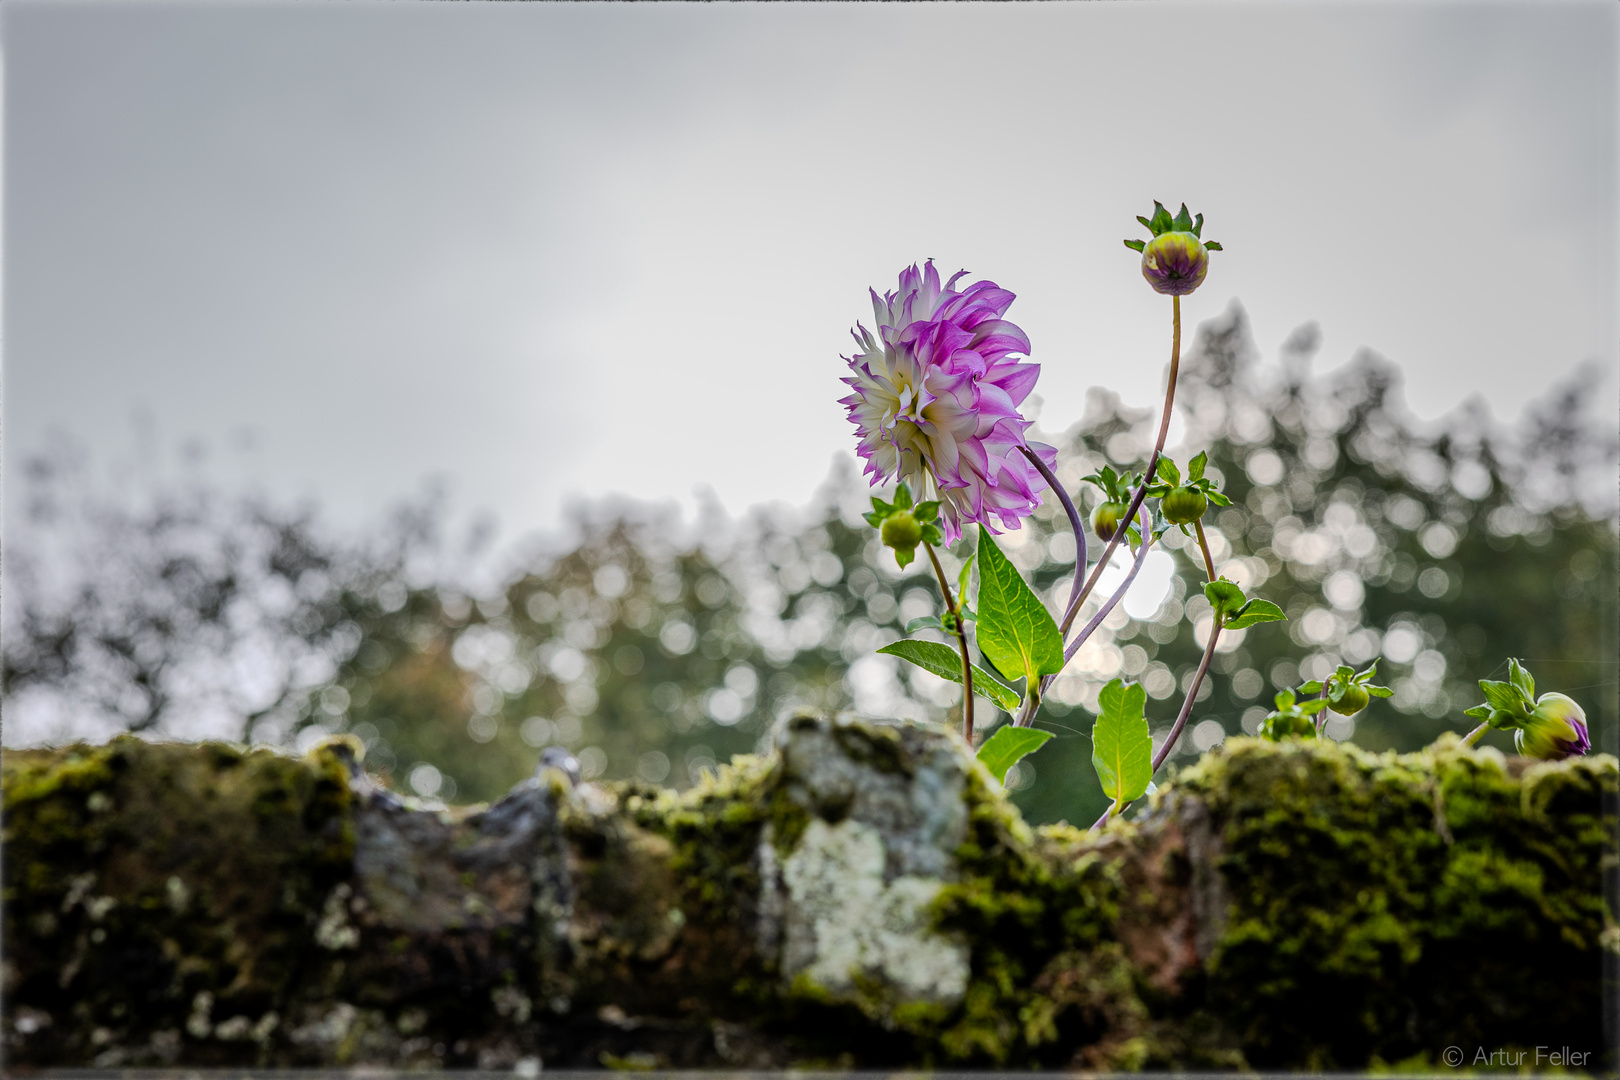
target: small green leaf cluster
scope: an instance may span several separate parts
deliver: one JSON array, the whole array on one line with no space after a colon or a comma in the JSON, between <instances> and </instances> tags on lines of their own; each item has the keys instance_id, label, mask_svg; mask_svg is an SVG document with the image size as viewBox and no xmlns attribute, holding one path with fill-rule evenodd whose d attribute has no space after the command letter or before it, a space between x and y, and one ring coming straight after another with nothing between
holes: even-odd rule
<instances>
[{"instance_id":1,"label":"small green leaf cluster","mask_svg":"<svg viewBox=\"0 0 1620 1080\"><path fill-rule=\"evenodd\" d=\"M1316 738L1319 733L1314 717L1329 706L1327 698L1318 698L1307 701L1298 701L1294 690L1284 689L1274 696L1276 708L1265 717L1260 726L1260 737L1272 741L1281 741L1287 737ZM1300 688L1301 692L1317 692L1322 688L1320 683L1315 684L1316 691L1308 689L1312 684L1308 683Z\"/></svg>"},{"instance_id":2,"label":"small green leaf cluster","mask_svg":"<svg viewBox=\"0 0 1620 1080\"><path fill-rule=\"evenodd\" d=\"M943 535L937 523L939 505L938 501L926 501L914 504L908 485L902 481L898 486L893 503L887 502L875 496L871 500L874 509L863 516L869 525L879 529L883 544L895 550L898 565L903 568L914 560L918 543L937 544L943 543Z\"/></svg>"},{"instance_id":3,"label":"small green leaf cluster","mask_svg":"<svg viewBox=\"0 0 1620 1080\"><path fill-rule=\"evenodd\" d=\"M1340 665L1324 684L1315 683L1307 684L1317 690L1325 690L1324 696L1331 711L1344 716L1350 716L1360 712L1368 705L1371 697L1387 698L1392 695L1391 689L1371 682L1376 676L1377 664L1376 659L1367 669L1358 673L1348 666Z\"/></svg>"},{"instance_id":4,"label":"small green leaf cluster","mask_svg":"<svg viewBox=\"0 0 1620 1080\"><path fill-rule=\"evenodd\" d=\"M1173 217L1159 201L1155 200L1155 212L1151 218L1138 215L1137 220L1149 229L1155 238L1170 232L1185 232L1201 239L1201 230L1204 218L1201 213L1193 217L1184 203ZM1144 250L1146 241L1126 239L1125 246L1140 253ZM1221 244L1213 241L1203 241L1203 246L1209 250L1222 250Z\"/></svg>"},{"instance_id":5,"label":"small green leaf cluster","mask_svg":"<svg viewBox=\"0 0 1620 1080\"><path fill-rule=\"evenodd\" d=\"M1487 702L1463 712L1465 716L1485 721L1493 729L1510 730L1525 727L1536 707L1534 679L1517 659L1509 659L1509 681L1480 680L1478 684Z\"/></svg>"},{"instance_id":6,"label":"small green leaf cluster","mask_svg":"<svg viewBox=\"0 0 1620 1080\"><path fill-rule=\"evenodd\" d=\"M1186 525L1200 520L1211 503L1223 507L1231 505L1230 499L1220 492L1205 474L1207 454L1202 451L1188 462L1187 483L1182 483L1180 470L1169 456L1160 457L1157 468L1158 480L1148 488L1148 493L1160 499L1160 508L1166 520L1180 527L1183 533L1187 534Z\"/></svg>"},{"instance_id":7,"label":"small green leaf cluster","mask_svg":"<svg viewBox=\"0 0 1620 1080\"><path fill-rule=\"evenodd\" d=\"M1224 577L1204 585L1204 592L1222 629L1233 630L1243 629L1262 622L1286 621L1287 616L1276 604L1259 598L1247 599L1241 588Z\"/></svg>"}]
</instances>

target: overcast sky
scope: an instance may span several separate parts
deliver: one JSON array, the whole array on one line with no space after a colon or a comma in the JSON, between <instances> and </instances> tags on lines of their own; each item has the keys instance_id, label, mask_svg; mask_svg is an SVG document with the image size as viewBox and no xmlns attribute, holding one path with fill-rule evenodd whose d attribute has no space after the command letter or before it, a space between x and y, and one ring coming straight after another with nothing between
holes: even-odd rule
<instances>
[{"instance_id":1,"label":"overcast sky","mask_svg":"<svg viewBox=\"0 0 1620 1080\"><path fill-rule=\"evenodd\" d=\"M1226 245L1185 314L1194 325L1241 299L1267 356L1302 322L1321 323L1323 370L1368 347L1403 366L1412 411L1431 418L1478 394L1504 419L1587 359L1614 368L1617 283L1617 7L1611 3L803 5L105 4L11 0L4 7L4 408L7 478L53 427L79 436L103 464L131 452L134 415L146 414L161 447L196 437L219 449L227 467L286 494L316 494L338 520L362 521L433 474L451 478L459 507L495 510L507 537L555 526L568 498L613 492L687 504L707 484L733 513L766 499L803 505L853 438L837 400L853 321L871 318L866 288L892 289L901 266L929 257L1017 292L1010 314L1031 336L1048 429L1079 419L1088 386L1107 386L1142 406L1155 399L1168 349L1168 301L1150 291L1122 242L1156 198L1206 214L1205 235Z\"/></svg>"}]
</instances>

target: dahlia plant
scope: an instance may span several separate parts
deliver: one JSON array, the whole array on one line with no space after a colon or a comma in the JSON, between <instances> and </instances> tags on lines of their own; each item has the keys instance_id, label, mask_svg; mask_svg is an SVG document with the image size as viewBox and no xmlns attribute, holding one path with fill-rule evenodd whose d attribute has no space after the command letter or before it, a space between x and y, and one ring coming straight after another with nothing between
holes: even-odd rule
<instances>
[{"instance_id":1,"label":"dahlia plant","mask_svg":"<svg viewBox=\"0 0 1620 1080\"><path fill-rule=\"evenodd\" d=\"M965 270L942 283L931 261L901 271L897 289L880 296L872 289L873 329L857 323L845 405L871 485L896 484L892 501L874 497L867 519L904 568L922 547L939 587L945 610L911 621L906 638L879 649L963 686L962 736L975 744L974 695L981 694L1012 717L979 746L979 758L997 779L1053 736L1032 727L1047 689L1128 592L1148 553L1172 525L1197 542L1214 619L1202 658L1167 737L1154 751L1142 687L1117 678L1098 689L1099 714L1092 733L1094 767L1111 804L1094 829L1146 793L1185 729L1223 632L1284 619L1283 611L1220 577L1201 522L1210 505L1231 505L1205 472L1206 454L1199 452L1181 469L1164 452L1180 367L1181 297L1198 289L1220 244L1202 239L1203 218L1155 204L1153 217L1138 217L1152 238L1124 242L1141 256L1140 270L1152 289L1171 298L1172 334L1169 374L1157 439L1141 474L1119 474L1107 466L1085 478L1103 491L1091 524L1102 551L1090 562L1087 530L1073 499L1055 476L1056 450L1026 437L1032 423L1019 412L1039 376L1025 331L1005 317L1015 294L986 279L957 289ZM1521 752L1547 758L1585 752L1588 744L1580 706L1558 693L1535 700L1529 676L1513 661L1513 682L1484 684L1489 704L1469 713L1486 720L1465 742L1491 727L1513 728ZM1072 583L1061 613L1049 612L993 539L1002 531L1018 529L1047 494L1057 498L1075 535L1076 553ZM1360 673L1343 666L1326 680L1283 691L1261 731L1268 738L1319 737L1329 711L1350 716L1390 690L1372 683L1376 664ZM1077 630L1078 616L1122 541L1134 556L1121 583ZM955 545L958 566L950 576L938 553ZM969 525L979 526L976 551L961 543ZM941 633L951 644L910 635Z\"/></svg>"}]
</instances>

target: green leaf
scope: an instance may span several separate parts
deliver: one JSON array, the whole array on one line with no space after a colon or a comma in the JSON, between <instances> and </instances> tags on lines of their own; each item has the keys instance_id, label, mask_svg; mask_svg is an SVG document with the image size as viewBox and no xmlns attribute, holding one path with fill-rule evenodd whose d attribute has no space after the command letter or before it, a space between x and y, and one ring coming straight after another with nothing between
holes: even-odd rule
<instances>
[{"instance_id":1,"label":"green leaf","mask_svg":"<svg viewBox=\"0 0 1620 1080\"><path fill-rule=\"evenodd\" d=\"M1189 483L1203 479L1207 460L1207 452L1201 451L1189 461L1188 470L1188 477Z\"/></svg>"},{"instance_id":2,"label":"green leaf","mask_svg":"<svg viewBox=\"0 0 1620 1080\"><path fill-rule=\"evenodd\" d=\"M909 635L923 629L934 629L943 631L944 627L940 618L935 615L927 615L913 619L907 623L904 632Z\"/></svg>"},{"instance_id":3,"label":"green leaf","mask_svg":"<svg viewBox=\"0 0 1620 1080\"><path fill-rule=\"evenodd\" d=\"M1231 581L1222 578L1205 584L1203 591L1216 613L1220 615L1236 615L1245 604L1246 600L1241 588Z\"/></svg>"},{"instance_id":4,"label":"green leaf","mask_svg":"<svg viewBox=\"0 0 1620 1080\"><path fill-rule=\"evenodd\" d=\"M1365 687L1370 696L1382 698L1392 697L1393 691L1386 687L1369 685Z\"/></svg>"},{"instance_id":5,"label":"green leaf","mask_svg":"<svg viewBox=\"0 0 1620 1080\"><path fill-rule=\"evenodd\" d=\"M908 509L913 505L912 496L906 483L902 482L897 487L896 495L893 505L895 509L900 510Z\"/></svg>"},{"instance_id":6,"label":"green leaf","mask_svg":"<svg viewBox=\"0 0 1620 1080\"><path fill-rule=\"evenodd\" d=\"M936 546L943 545L943 535L939 526L932 522L922 523L921 529L923 542Z\"/></svg>"},{"instance_id":7,"label":"green leaf","mask_svg":"<svg viewBox=\"0 0 1620 1080\"><path fill-rule=\"evenodd\" d=\"M1212 489L1205 489L1204 493L1209 502L1217 506L1226 507L1232 505L1230 498L1223 494Z\"/></svg>"},{"instance_id":8,"label":"green leaf","mask_svg":"<svg viewBox=\"0 0 1620 1080\"><path fill-rule=\"evenodd\" d=\"M1508 683L1480 680L1479 685L1486 698L1489 705L1498 710L1510 712L1516 711L1521 704L1517 689Z\"/></svg>"},{"instance_id":9,"label":"green leaf","mask_svg":"<svg viewBox=\"0 0 1620 1080\"><path fill-rule=\"evenodd\" d=\"M1488 705L1480 705L1464 711L1463 715L1476 719L1483 720L1489 719L1492 711Z\"/></svg>"},{"instance_id":10,"label":"green leaf","mask_svg":"<svg viewBox=\"0 0 1620 1080\"><path fill-rule=\"evenodd\" d=\"M1138 252L1142 252L1145 247L1145 242L1140 240L1125 240L1124 245Z\"/></svg>"},{"instance_id":11,"label":"green leaf","mask_svg":"<svg viewBox=\"0 0 1620 1080\"><path fill-rule=\"evenodd\" d=\"M875 510L862 515L864 520L871 526L875 528L879 528L889 515L887 509L873 509Z\"/></svg>"},{"instance_id":12,"label":"green leaf","mask_svg":"<svg viewBox=\"0 0 1620 1080\"><path fill-rule=\"evenodd\" d=\"M1202 245L1209 251L1220 251L1224 249L1222 247L1218 242L1208 241Z\"/></svg>"},{"instance_id":13,"label":"green leaf","mask_svg":"<svg viewBox=\"0 0 1620 1080\"><path fill-rule=\"evenodd\" d=\"M1308 716L1314 715L1327 707L1330 702L1326 699L1318 699L1307 702L1301 703L1297 706L1297 711L1303 715Z\"/></svg>"},{"instance_id":14,"label":"green leaf","mask_svg":"<svg viewBox=\"0 0 1620 1080\"><path fill-rule=\"evenodd\" d=\"M1021 759L1037 750L1053 737L1053 733L1036 729L1005 724L996 730L984 743L977 752L977 758L998 781L1004 783L1008 770Z\"/></svg>"},{"instance_id":15,"label":"green leaf","mask_svg":"<svg viewBox=\"0 0 1620 1080\"><path fill-rule=\"evenodd\" d=\"M910 639L895 642L881 648L877 652L896 656L941 677L960 685L962 681L961 658L956 650L942 643ZM1022 702L1018 692L1007 686L978 665L971 665L975 693L981 693L998 707L1009 713L1015 712Z\"/></svg>"},{"instance_id":16,"label":"green leaf","mask_svg":"<svg viewBox=\"0 0 1620 1080\"><path fill-rule=\"evenodd\" d=\"M1158 475L1171 487L1180 486L1180 471L1174 461L1168 456L1163 456L1158 460L1157 471Z\"/></svg>"},{"instance_id":17,"label":"green leaf","mask_svg":"<svg viewBox=\"0 0 1620 1080\"><path fill-rule=\"evenodd\" d=\"M1062 637L1053 618L996 544L988 530L980 527L977 637L979 648L996 667L1011 678L1025 677L1031 685L1041 676L1059 672L1064 664Z\"/></svg>"},{"instance_id":18,"label":"green leaf","mask_svg":"<svg viewBox=\"0 0 1620 1080\"><path fill-rule=\"evenodd\" d=\"M1320 681L1312 680L1298 687L1300 693L1305 694L1311 694L1318 693L1323 689L1323 685Z\"/></svg>"},{"instance_id":19,"label":"green leaf","mask_svg":"<svg viewBox=\"0 0 1620 1080\"><path fill-rule=\"evenodd\" d=\"M1533 703L1535 698L1535 682L1526 669L1515 659L1509 659L1510 682L1523 693L1525 701Z\"/></svg>"},{"instance_id":20,"label":"green leaf","mask_svg":"<svg viewBox=\"0 0 1620 1080\"><path fill-rule=\"evenodd\" d=\"M1286 710L1292 707L1296 701L1296 694L1291 690L1285 689L1278 692L1274 697L1274 703L1278 711Z\"/></svg>"},{"instance_id":21,"label":"green leaf","mask_svg":"<svg viewBox=\"0 0 1620 1080\"><path fill-rule=\"evenodd\" d=\"M1183 203L1179 211L1175 216L1172 223L1175 230L1185 232L1191 232L1193 225L1193 221L1191 216L1185 203Z\"/></svg>"},{"instance_id":22,"label":"green leaf","mask_svg":"<svg viewBox=\"0 0 1620 1080\"><path fill-rule=\"evenodd\" d=\"M1236 616L1225 623L1225 629L1243 629L1261 622L1288 621L1285 613L1274 603L1259 598L1255 598L1246 603Z\"/></svg>"},{"instance_id":23,"label":"green leaf","mask_svg":"<svg viewBox=\"0 0 1620 1080\"><path fill-rule=\"evenodd\" d=\"M928 523L936 520L939 504L938 500L931 500L916 504L912 514L913 518L920 523Z\"/></svg>"},{"instance_id":24,"label":"green leaf","mask_svg":"<svg viewBox=\"0 0 1620 1080\"><path fill-rule=\"evenodd\" d=\"M910 564L915 558L915 548L894 548L897 563L899 567L903 568Z\"/></svg>"},{"instance_id":25,"label":"green leaf","mask_svg":"<svg viewBox=\"0 0 1620 1080\"><path fill-rule=\"evenodd\" d=\"M1193 235L1197 236L1201 236L1201 230L1204 219L1204 215L1198 214L1192 228Z\"/></svg>"},{"instance_id":26,"label":"green leaf","mask_svg":"<svg viewBox=\"0 0 1620 1080\"><path fill-rule=\"evenodd\" d=\"M1099 691L1100 714L1093 729L1093 760L1103 791L1118 805L1129 803L1144 794L1152 776L1151 756L1152 742L1144 714L1146 692L1140 684L1127 685L1117 677Z\"/></svg>"}]
</instances>

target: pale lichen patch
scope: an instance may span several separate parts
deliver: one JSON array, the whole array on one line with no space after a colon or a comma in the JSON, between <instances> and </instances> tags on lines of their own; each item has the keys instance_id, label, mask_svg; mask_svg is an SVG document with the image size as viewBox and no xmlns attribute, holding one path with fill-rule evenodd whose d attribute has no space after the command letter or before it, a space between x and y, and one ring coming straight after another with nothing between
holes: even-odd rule
<instances>
[{"instance_id":1,"label":"pale lichen patch","mask_svg":"<svg viewBox=\"0 0 1620 1080\"><path fill-rule=\"evenodd\" d=\"M956 1003L964 995L970 971L969 947L934 930L930 906L942 887L940 880L903 874L886 883L883 878L887 855L882 834L874 827L849 818L831 827L818 818L811 821L793 854L781 865L787 895L782 974L790 982L802 974L827 992L840 996L854 992L859 982L877 981L903 1002Z\"/></svg>"}]
</instances>

